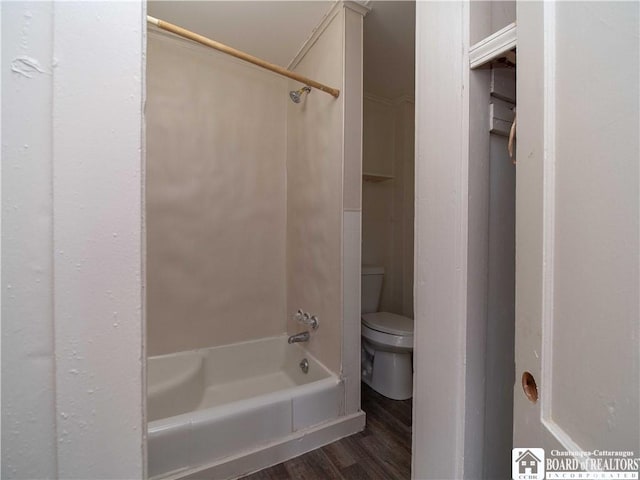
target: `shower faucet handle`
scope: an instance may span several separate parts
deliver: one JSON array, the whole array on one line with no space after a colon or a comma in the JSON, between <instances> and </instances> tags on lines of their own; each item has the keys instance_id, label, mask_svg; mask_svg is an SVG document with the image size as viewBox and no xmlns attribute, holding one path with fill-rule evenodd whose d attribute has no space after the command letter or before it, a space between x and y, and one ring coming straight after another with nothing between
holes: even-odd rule
<instances>
[{"instance_id":1,"label":"shower faucet handle","mask_svg":"<svg viewBox=\"0 0 640 480\"><path fill-rule=\"evenodd\" d=\"M315 331L319 325L319 321L316 315L310 315L306 312L304 312L299 308L294 316L295 320L309 326Z\"/></svg>"},{"instance_id":2,"label":"shower faucet handle","mask_svg":"<svg viewBox=\"0 0 640 480\"><path fill-rule=\"evenodd\" d=\"M314 330L316 330L319 326L319 321L316 315L313 315L304 322L309 325Z\"/></svg>"}]
</instances>

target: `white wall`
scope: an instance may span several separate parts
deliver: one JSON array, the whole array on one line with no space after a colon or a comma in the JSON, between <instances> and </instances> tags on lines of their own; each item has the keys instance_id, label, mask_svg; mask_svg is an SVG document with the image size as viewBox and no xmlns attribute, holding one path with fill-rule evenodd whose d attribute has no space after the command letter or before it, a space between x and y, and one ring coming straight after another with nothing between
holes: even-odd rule
<instances>
[{"instance_id":1,"label":"white wall","mask_svg":"<svg viewBox=\"0 0 640 480\"><path fill-rule=\"evenodd\" d=\"M145 10L142 3L4 3L2 7L2 94L3 98L2 167L3 295L2 364L2 478L143 478L145 473L143 350L142 157Z\"/></svg>"},{"instance_id":2,"label":"white wall","mask_svg":"<svg viewBox=\"0 0 640 480\"><path fill-rule=\"evenodd\" d=\"M395 311L401 314L392 298L391 289L396 274L392 260L393 242L393 194L395 180L372 181L364 180L362 187L362 264L379 265L386 268L380 307L384 311ZM395 159L395 126L396 122L395 107L390 100L366 95L363 101L363 172L366 180L368 174L393 176Z\"/></svg>"},{"instance_id":3,"label":"white wall","mask_svg":"<svg viewBox=\"0 0 640 480\"><path fill-rule=\"evenodd\" d=\"M342 361L341 375L345 385L345 415L361 412L361 263L362 182L363 89L363 17L368 13L363 8L355 9L355 4L351 3L345 6L344 49L344 89L342 93L344 104L344 122L343 145L344 150L343 173L343 241L342 246L343 296Z\"/></svg>"},{"instance_id":4,"label":"white wall","mask_svg":"<svg viewBox=\"0 0 640 480\"><path fill-rule=\"evenodd\" d=\"M407 96L392 100L365 94L364 103L363 147L363 169L365 176L362 189L363 203L363 225L362 264L381 265L385 267L385 276L381 301L379 309L413 317L413 281L414 161L414 103ZM369 174L392 176L391 180L371 181Z\"/></svg>"},{"instance_id":5,"label":"white wall","mask_svg":"<svg viewBox=\"0 0 640 480\"><path fill-rule=\"evenodd\" d=\"M286 117L289 101L286 79L265 70L203 46L152 30L148 41L147 162L147 206L148 350L153 355L232 343L281 334L286 331Z\"/></svg>"},{"instance_id":6,"label":"white wall","mask_svg":"<svg viewBox=\"0 0 640 480\"><path fill-rule=\"evenodd\" d=\"M492 33L497 31L505 27L516 20L516 4L515 0L492 1L483 0L475 1L470 4L470 15L472 19L470 26L470 44L472 45L482 40Z\"/></svg>"},{"instance_id":7,"label":"white wall","mask_svg":"<svg viewBox=\"0 0 640 480\"><path fill-rule=\"evenodd\" d=\"M42 478L56 475L57 453L55 399L55 351L53 341L53 280L52 153L52 81L51 76L32 71L29 78L11 70L11 61L23 54L36 59L50 72L53 4L28 4L4 1L1 5L2 16L2 240L2 478ZM28 42L25 46L19 42L26 28ZM32 456L33 451L39 452L37 457Z\"/></svg>"},{"instance_id":8,"label":"white wall","mask_svg":"<svg viewBox=\"0 0 640 480\"><path fill-rule=\"evenodd\" d=\"M465 391L467 245L458 238L466 238L468 195L466 182L468 173L468 144L463 130L468 127L468 94L465 89L468 84L468 58L463 58L465 39L468 44L468 13L466 4L456 2L417 2L416 9L416 222L414 370L412 477L418 479L461 479L464 473ZM449 68L433 68L433 65L447 65Z\"/></svg>"},{"instance_id":9,"label":"white wall","mask_svg":"<svg viewBox=\"0 0 640 480\"><path fill-rule=\"evenodd\" d=\"M396 188L394 194L394 208L397 228L394 229L395 235L394 261L399 267L400 273L396 274L395 293L399 299L402 314L411 318L414 316L414 247L415 193L415 107L413 99L404 98L399 103L397 109L396 136L396 175L400 181L396 182Z\"/></svg>"}]
</instances>

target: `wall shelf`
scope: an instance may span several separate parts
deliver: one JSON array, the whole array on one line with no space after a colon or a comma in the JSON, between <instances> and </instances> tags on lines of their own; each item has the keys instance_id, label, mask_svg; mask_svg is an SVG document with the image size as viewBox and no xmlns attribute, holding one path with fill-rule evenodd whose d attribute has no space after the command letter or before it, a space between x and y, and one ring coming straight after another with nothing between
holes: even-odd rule
<instances>
[{"instance_id":1,"label":"wall shelf","mask_svg":"<svg viewBox=\"0 0 640 480\"><path fill-rule=\"evenodd\" d=\"M385 174L379 174L363 172L363 181L368 182L376 183L394 179L394 176Z\"/></svg>"}]
</instances>

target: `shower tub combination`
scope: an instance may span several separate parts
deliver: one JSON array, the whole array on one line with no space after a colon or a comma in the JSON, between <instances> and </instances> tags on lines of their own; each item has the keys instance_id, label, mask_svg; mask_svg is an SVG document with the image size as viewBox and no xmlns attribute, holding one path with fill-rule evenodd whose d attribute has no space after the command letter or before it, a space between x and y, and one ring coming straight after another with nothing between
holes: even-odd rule
<instances>
[{"instance_id":1,"label":"shower tub combination","mask_svg":"<svg viewBox=\"0 0 640 480\"><path fill-rule=\"evenodd\" d=\"M362 429L364 425L363 413L344 417L344 385L341 379L327 369L298 344L288 344L286 335L253 341L148 358L148 475L152 478L183 478L204 470L218 478L230 478L274 464Z\"/></svg>"}]
</instances>

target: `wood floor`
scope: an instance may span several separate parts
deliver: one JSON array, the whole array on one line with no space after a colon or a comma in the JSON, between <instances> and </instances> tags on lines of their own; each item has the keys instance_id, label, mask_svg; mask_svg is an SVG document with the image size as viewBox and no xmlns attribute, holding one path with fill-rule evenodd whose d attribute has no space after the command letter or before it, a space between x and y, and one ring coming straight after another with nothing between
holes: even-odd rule
<instances>
[{"instance_id":1,"label":"wood floor","mask_svg":"<svg viewBox=\"0 0 640 480\"><path fill-rule=\"evenodd\" d=\"M410 478L411 446L412 400L396 401L385 398L362 383L362 408L366 413L366 427L364 431L333 443L286 462L245 477L244 480L273 480L376 479L389 479L398 480Z\"/></svg>"}]
</instances>

